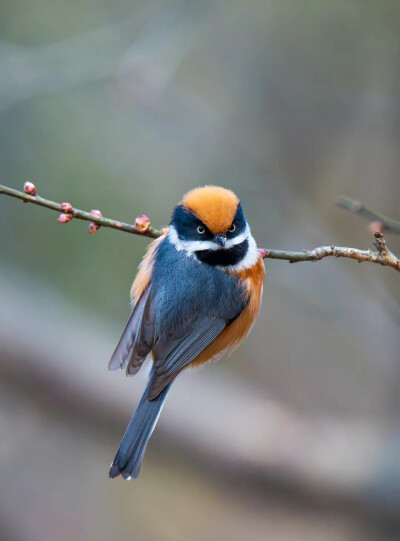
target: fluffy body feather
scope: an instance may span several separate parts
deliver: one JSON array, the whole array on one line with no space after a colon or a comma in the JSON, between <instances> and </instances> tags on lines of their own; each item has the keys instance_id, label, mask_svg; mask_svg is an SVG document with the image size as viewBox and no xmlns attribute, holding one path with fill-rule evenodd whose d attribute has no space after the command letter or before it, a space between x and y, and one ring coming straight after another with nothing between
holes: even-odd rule
<instances>
[{"instance_id":1,"label":"fluffy body feather","mask_svg":"<svg viewBox=\"0 0 400 541\"><path fill-rule=\"evenodd\" d=\"M214 186L191 191L176 208L169 229L165 230L162 237L151 243L141 264L130 293L136 303L125 330L109 364L110 369L126 368L127 376L136 374L147 356L152 354L153 366L148 385L122 440L120 448L110 469L110 477L121 475L126 479L138 476L146 446L156 423L166 396L174 379L185 367L201 365L237 347L250 331L259 312L264 276L264 266L238 200L232 192ZM214 216L219 203L224 219Z\"/></svg>"}]
</instances>

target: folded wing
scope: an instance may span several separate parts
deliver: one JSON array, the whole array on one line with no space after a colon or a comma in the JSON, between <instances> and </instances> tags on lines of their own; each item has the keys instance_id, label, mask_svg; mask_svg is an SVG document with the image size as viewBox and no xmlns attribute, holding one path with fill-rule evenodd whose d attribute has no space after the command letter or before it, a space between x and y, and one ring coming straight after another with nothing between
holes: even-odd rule
<instances>
[{"instance_id":1,"label":"folded wing","mask_svg":"<svg viewBox=\"0 0 400 541\"><path fill-rule=\"evenodd\" d=\"M214 316L188 321L184 328L175 328L173 332L160 337L156 336L156 316L152 300L150 285L142 295L135 306L126 327L109 363L109 370L126 369L127 375L134 375L139 371L144 361L152 350L155 370L152 383L147 396L151 400L155 399L166 386L210 344L214 341L227 325L226 320Z\"/></svg>"},{"instance_id":2,"label":"folded wing","mask_svg":"<svg viewBox=\"0 0 400 541\"><path fill-rule=\"evenodd\" d=\"M112 356L108 366L110 370L116 370L120 368L126 368L127 375L133 375L137 373L153 346L155 339L155 316L151 300L150 286L143 293L134 308L118 344Z\"/></svg>"},{"instance_id":3,"label":"folded wing","mask_svg":"<svg viewBox=\"0 0 400 541\"><path fill-rule=\"evenodd\" d=\"M155 368L155 373L150 387L148 393L148 398L151 400L157 397L162 390L188 365L210 344L214 341L219 334L226 328L227 322L222 319L215 317L210 317L198 320L190 325L186 332L183 336L175 337L171 336L162 338L157 343L153 351Z\"/></svg>"}]
</instances>

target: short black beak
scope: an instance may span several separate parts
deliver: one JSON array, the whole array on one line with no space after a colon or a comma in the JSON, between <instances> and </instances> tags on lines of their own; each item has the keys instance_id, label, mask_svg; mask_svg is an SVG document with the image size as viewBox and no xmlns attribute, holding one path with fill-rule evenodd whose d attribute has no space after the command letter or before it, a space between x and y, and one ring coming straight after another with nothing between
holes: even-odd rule
<instances>
[{"instance_id":1,"label":"short black beak","mask_svg":"<svg viewBox=\"0 0 400 541\"><path fill-rule=\"evenodd\" d=\"M227 238L224 234L214 235L214 241L222 247L224 247L226 243L227 239Z\"/></svg>"}]
</instances>

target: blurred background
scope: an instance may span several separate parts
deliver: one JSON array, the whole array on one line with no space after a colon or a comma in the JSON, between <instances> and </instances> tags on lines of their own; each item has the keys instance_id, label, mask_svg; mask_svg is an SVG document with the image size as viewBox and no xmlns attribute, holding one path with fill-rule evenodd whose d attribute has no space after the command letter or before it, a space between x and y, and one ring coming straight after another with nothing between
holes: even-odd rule
<instances>
[{"instance_id":1,"label":"blurred background","mask_svg":"<svg viewBox=\"0 0 400 541\"><path fill-rule=\"evenodd\" d=\"M191 540L340 541L387 541L400 539L400 332L400 280L392 269L335 259L295 265L268 260L262 313L249 339L230 358L179 378L167 402L137 481L108 480L108 468L145 383L145 376L127 379L122 372L107 373L107 363L129 315L129 289L148 240L105 229L90 237L85 221L59 226L56 213L0 196L0 537L2 541L104 540L167 541ZM0 0L0 145L1 183L21 190L26 180L35 182L39 195L128 222L145 212L156 227L168 224L172 209L186 190L208 183L221 184L238 192L259 247L298 250L332 243L366 249L373 246L366 222L334 205L338 193L362 200L376 211L399 219L400 173L400 4L394 0L263 0L234 1L55 0ZM399 255L400 237L386 235L390 248Z\"/></svg>"}]
</instances>

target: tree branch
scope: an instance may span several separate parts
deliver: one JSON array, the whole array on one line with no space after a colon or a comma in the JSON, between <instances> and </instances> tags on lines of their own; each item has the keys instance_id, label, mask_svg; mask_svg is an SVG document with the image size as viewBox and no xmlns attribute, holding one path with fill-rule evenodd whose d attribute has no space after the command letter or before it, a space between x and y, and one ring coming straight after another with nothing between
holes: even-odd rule
<instances>
[{"instance_id":1,"label":"tree branch","mask_svg":"<svg viewBox=\"0 0 400 541\"><path fill-rule=\"evenodd\" d=\"M377 213L365 207L363 203L359 201L346 197L342 196L338 196L335 201L339 206L354 213L359 214L370 222L380 224L383 226L381 232L386 231L400 233L400 221L397 221Z\"/></svg>"},{"instance_id":2,"label":"tree branch","mask_svg":"<svg viewBox=\"0 0 400 541\"><path fill-rule=\"evenodd\" d=\"M54 210L66 215L72 215L71 217L97 224L99 226L111 228L126 232L151 238L158 238L162 233L156 229L152 228L149 222L147 228L122 222L112 219L105 218L73 207L66 212L65 207L66 204L60 204L50 200L48 200L37 195L32 195L1 185L0 186L0 194L4 194L13 197L17 198L25 202L29 202L44 207Z\"/></svg>"},{"instance_id":3,"label":"tree branch","mask_svg":"<svg viewBox=\"0 0 400 541\"><path fill-rule=\"evenodd\" d=\"M335 257L342 257L356 260L360 263L366 261L376 263L385 266L391 267L400 272L400 260L391 252L388 249L382 233L374 232L375 239L374 243L377 248L376 252L369 250L359 250L354 248L331 246L322 246L309 251L304 250L299 252L291 251L269 250L259 249L263 258L277 259L286 260L292 263L307 261L318 261L326 257L334 256Z\"/></svg>"},{"instance_id":4,"label":"tree branch","mask_svg":"<svg viewBox=\"0 0 400 541\"><path fill-rule=\"evenodd\" d=\"M102 217L99 211L86 212L73 207L68 203L58 203L48 200L36 195L36 187L30 183L25 183L25 193L5 186L0 185L0 194L7 195L60 212L59 222L65 223L74 218L92 222L88 232L94 233L101 226L151 238L158 238L163 232L151 227L148 217L144 216L136 219L135 224L129 224ZM317 261L330 256L347 258L362 262L366 261L390 267L400 272L400 260L387 247L381 231L374 231L376 251L368 250L359 250L354 248L331 246L323 246L307 251L290 251L259 249L261 256L265 259L276 259L285 260L291 263L310 261ZM347 198L342 197L337 200L338 204L360 214L369 219L383 224L388 230L400 232L400 223L372 212L368 210L359 203ZM97 226L91 229L93 223Z\"/></svg>"}]
</instances>

